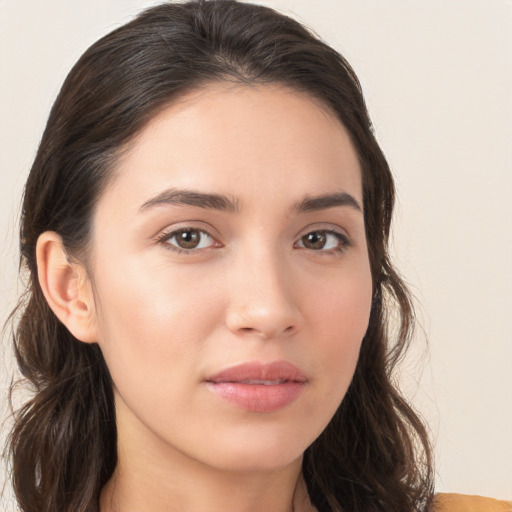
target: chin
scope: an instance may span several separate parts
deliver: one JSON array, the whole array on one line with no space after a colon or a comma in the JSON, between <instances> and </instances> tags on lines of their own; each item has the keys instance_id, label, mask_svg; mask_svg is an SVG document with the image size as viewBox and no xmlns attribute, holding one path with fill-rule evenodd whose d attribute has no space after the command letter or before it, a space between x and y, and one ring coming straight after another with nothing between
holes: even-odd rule
<instances>
[{"instance_id":1,"label":"chin","mask_svg":"<svg viewBox=\"0 0 512 512\"><path fill-rule=\"evenodd\" d=\"M269 472L278 471L295 463L300 464L304 452L314 439L310 436L305 437L288 432L265 432L265 429L260 428L251 435L228 436L226 440L217 439L211 442L216 449L201 455L204 462L207 458L209 463L223 470L237 472Z\"/></svg>"},{"instance_id":2,"label":"chin","mask_svg":"<svg viewBox=\"0 0 512 512\"><path fill-rule=\"evenodd\" d=\"M269 449L268 452L256 454L249 450L237 452L235 456L224 456L215 466L221 470L240 474L269 473L278 472L295 464L300 465L303 457L303 452L291 454L287 453L276 453L275 450Z\"/></svg>"}]
</instances>

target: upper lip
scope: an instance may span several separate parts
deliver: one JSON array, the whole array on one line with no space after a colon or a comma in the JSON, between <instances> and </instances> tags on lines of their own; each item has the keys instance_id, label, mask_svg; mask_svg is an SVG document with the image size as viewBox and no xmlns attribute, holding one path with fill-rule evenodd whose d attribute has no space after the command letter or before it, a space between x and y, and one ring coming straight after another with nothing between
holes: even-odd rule
<instances>
[{"instance_id":1,"label":"upper lip","mask_svg":"<svg viewBox=\"0 0 512 512\"><path fill-rule=\"evenodd\" d=\"M206 381L214 383L238 382L253 381L286 381L305 382L307 379L305 374L298 368L292 364L283 360L268 363L252 362L245 363L228 368L207 378Z\"/></svg>"}]
</instances>

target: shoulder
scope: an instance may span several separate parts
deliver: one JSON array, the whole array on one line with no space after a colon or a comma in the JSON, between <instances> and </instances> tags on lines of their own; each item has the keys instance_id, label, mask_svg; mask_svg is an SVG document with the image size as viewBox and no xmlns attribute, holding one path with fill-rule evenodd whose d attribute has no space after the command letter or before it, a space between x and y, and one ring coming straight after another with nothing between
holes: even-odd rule
<instances>
[{"instance_id":1,"label":"shoulder","mask_svg":"<svg viewBox=\"0 0 512 512\"><path fill-rule=\"evenodd\" d=\"M435 495L432 512L512 512L512 503L485 497L450 493L441 493Z\"/></svg>"}]
</instances>

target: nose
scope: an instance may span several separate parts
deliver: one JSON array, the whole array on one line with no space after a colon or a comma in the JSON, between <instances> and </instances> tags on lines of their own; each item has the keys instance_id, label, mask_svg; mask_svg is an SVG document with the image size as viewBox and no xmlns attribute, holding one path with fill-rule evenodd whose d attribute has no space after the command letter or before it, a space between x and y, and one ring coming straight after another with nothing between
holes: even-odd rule
<instances>
[{"instance_id":1,"label":"nose","mask_svg":"<svg viewBox=\"0 0 512 512\"><path fill-rule=\"evenodd\" d=\"M303 322L303 316L301 311L293 274L284 262L279 260L278 255L259 254L259 257L253 253L252 257L242 258L231 267L229 275L230 299L226 314L226 324L229 330L238 335L248 336L253 335L268 339L290 336L301 329Z\"/></svg>"}]
</instances>

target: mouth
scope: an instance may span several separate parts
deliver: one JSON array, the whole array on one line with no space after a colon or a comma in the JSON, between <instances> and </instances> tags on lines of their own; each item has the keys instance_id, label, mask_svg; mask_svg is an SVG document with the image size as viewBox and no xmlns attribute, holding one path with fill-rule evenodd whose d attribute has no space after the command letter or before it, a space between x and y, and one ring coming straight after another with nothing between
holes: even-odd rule
<instances>
[{"instance_id":1,"label":"mouth","mask_svg":"<svg viewBox=\"0 0 512 512\"><path fill-rule=\"evenodd\" d=\"M282 384L286 382L288 382L288 380L284 379L268 380L258 379L247 379L249 380L235 381L228 381L231 382L237 382L241 384L258 385L262 385L269 386Z\"/></svg>"},{"instance_id":2,"label":"mouth","mask_svg":"<svg viewBox=\"0 0 512 512\"><path fill-rule=\"evenodd\" d=\"M207 386L215 395L234 406L251 412L268 413L277 411L295 402L306 388L307 378L305 374L295 366L285 361L276 361L271 363L264 364L257 362L252 362L228 368L206 379Z\"/></svg>"}]
</instances>

